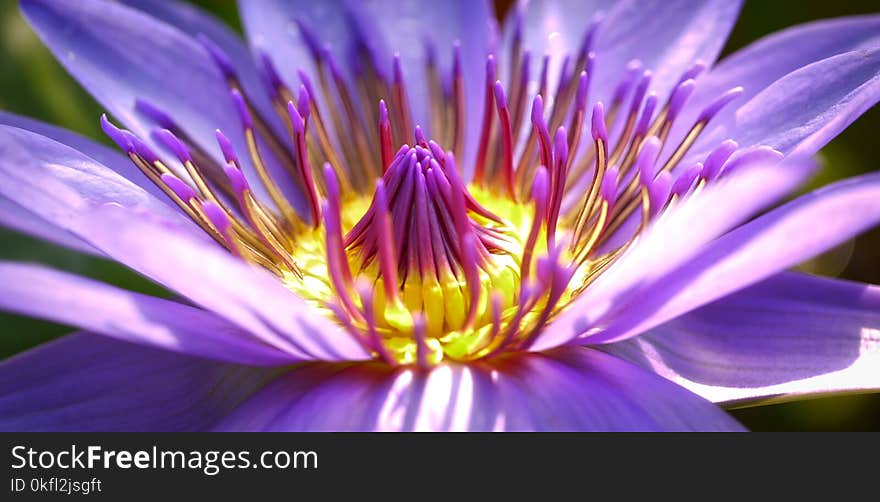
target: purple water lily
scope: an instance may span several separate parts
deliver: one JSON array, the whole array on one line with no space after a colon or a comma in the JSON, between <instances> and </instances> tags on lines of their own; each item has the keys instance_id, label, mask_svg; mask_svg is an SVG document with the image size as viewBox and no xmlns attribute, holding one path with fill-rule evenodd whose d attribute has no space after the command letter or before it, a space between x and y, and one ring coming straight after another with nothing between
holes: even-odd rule
<instances>
[{"instance_id":1,"label":"purple water lily","mask_svg":"<svg viewBox=\"0 0 880 502\"><path fill-rule=\"evenodd\" d=\"M75 134L9 114L0 114L0 222L72 249L120 262L177 294L173 299L155 298L33 264L0 262L0 308L77 327L84 330L0 363L0 430L741 430L719 406L826 393L874 390L880 385L880 288L785 271L880 222L880 174L851 179L777 205L814 171L810 156L880 99L880 16L844 18L798 26L768 37L714 64L741 6L731 1L524 1L498 26L490 6L481 2L317 2L270 0L240 2L249 49L227 28L189 5L157 0L21 0L22 11L45 43L114 118L101 123L122 154Z\"/></svg>"}]
</instances>

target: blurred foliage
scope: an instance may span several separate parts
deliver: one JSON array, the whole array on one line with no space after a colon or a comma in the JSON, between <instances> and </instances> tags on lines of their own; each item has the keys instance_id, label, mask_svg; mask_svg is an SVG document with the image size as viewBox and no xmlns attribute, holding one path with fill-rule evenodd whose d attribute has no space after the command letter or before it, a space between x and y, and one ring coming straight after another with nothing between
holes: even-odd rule
<instances>
[{"instance_id":1,"label":"blurred foliage","mask_svg":"<svg viewBox=\"0 0 880 502\"><path fill-rule=\"evenodd\" d=\"M107 143L98 126L98 118L102 110L93 99L72 80L44 47L19 14L16 2L4 1L0 9L0 108L62 126ZM732 413L752 430L880 430L880 395L846 396L736 410ZM747 3L724 51L725 55L765 35L788 26L817 19L879 11L877 0L849 0L845 2L764 0L752 0ZM156 295L168 295L161 288L117 264L68 251L0 228L0 259L40 262L134 290ZM820 186L838 179L878 169L875 152L876 131L880 128L880 107L874 107L820 152L825 166L810 187ZM874 230L800 267L811 272L880 284L880 230ZM67 327L0 313L0 359L71 331ZM236 30L242 30L234 2L229 0L200 0L192 2L208 10ZM505 12L511 1L496 1L498 12Z\"/></svg>"}]
</instances>

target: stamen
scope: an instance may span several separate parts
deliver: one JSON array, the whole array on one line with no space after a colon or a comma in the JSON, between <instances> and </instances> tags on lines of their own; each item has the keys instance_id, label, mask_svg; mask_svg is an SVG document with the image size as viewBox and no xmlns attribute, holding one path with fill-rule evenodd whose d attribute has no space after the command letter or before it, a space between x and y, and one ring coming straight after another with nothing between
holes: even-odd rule
<instances>
[{"instance_id":1,"label":"stamen","mask_svg":"<svg viewBox=\"0 0 880 502\"><path fill-rule=\"evenodd\" d=\"M492 130L494 114L492 111L494 101L495 63L494 56L490 54L487 59L486 68L486 82L484 98L484 107L480 138L474 173L474 181L482 186L485 181L486 159L489 146L489 141Z\"/></svg>"},{"instance_id":2,"label":"stamen","mask_svg":"<svg viewBox=\"0 0 880 502\"><path fill-rule=\"evenodd\" d=\"M508 107L503 87L500 81L496 81L494 89L495 99L501 127L501 132L503 144L503 155L502 170L503 182L509 196L515 200L516 198L515 188L513 182L513 135L511 125L510 111Z\"/></svg>"}]
</instances>

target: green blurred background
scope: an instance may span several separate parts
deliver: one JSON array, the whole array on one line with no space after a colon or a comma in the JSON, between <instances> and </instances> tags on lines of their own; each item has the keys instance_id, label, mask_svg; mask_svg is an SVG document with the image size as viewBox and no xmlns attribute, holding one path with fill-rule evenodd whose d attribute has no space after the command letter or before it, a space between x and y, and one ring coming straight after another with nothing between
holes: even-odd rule
<instances>
[{"instance_id":1,"label":"green blurred background","mask_svg":"<svg viewBox=\"0 0 880 502\"><path fill-rule=\"evenodd\" d=\"M18 12L16 1L2 0L0 12L0 109L33 117L69 128L107 143L97 124L102 109L65 72L42 45ZM751 430L880 430L880 394L829 398L737 410L731 412ZM726 54L780 28L816 19L880 11L877 0L850 0L838 2L823 0L754 0L748 1L725 49ZM64 250L0 228L0 258L47 263L56 267L117 284L130 289L157 295L167 295L162 289L117 265ZM808 188L880 168L876 158L877 131L880 126L880 107L874 107L820 152L824 167ZM802 266L803 271L880 284L880 229L875 229ZM0 313L0 359L71 331L67 327ZM193 2L213 12L236 30L241 30L235 2L202 0ZM501 0L496 2L498 12L504 12L512 2Z\"/></svg>"}]
</instances>

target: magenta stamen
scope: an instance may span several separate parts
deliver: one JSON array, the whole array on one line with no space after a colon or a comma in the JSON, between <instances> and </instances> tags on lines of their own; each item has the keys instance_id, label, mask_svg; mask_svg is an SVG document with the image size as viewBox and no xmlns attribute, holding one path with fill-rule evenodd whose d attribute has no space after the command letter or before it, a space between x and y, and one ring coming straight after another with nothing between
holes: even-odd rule
<instances>
[{"instance_id":1,"label":"magenta stamen","mask_svg":"<svg viewBox=\"0 0 880 502\"><path fill-rule=\"evenodd\" d=\"M119 148L127 153L131 153L135 152L134 146L130 138L124 134L122 130L118 128L110 122L106 115L107 114L102 114L100 121L101 128L104 132Z\"/></svg>"},{"instance_id":2,"label":"magenta stamen","mask_svg":"<svg viewBox=\"0 0 880 502\"><path fill-rule=\"evenodd\" d=\"M688 80L694 80L706 70L708 66L705 62L699 60L692 65L689 69L684 72L676 84L676 88L683 83Z\"/></svg>"},{"instance_id":3,"label":"magenta stamen","mask_svg":"<svg viewBox=\"0 0 880 502\"><path fill-rule=\"evenodd\" d=\"M224 156L226 162L239 166L239 161L237 155L231 142L218 128L215 132L215 136L218 144Z\"/></svg>"},{"instance_id":4,"label":"magenta stamen","mask_svg":"<svg viewBox=\"0 0 880 502\"><path fill-rule=\"evenodd\" d=\"M398 301L398 277L397 273L398 265L397 260L394 254L391 215L388 208L388 204L383 180L377 180L375 193L376 211L374 217L378 219L378 238L377 242L380 272L382 276L386 298L392 301Z\"/></svg>"},{"instance_id":5,"label":"magenta stamen","mask_svg":"<svg viewBox=\"0 0 880 502\"><path fill-rule=\"evenodd\" d=\"M311 168L309 164L305 135L306 125L304 118L300 115L293 103L289 101L288 106L288 112L292 126L293 127L298 171L309 201L313 225L316 229L320 224L320 209L319 198L312 174Z\"/></svg>"},{"instance_id":6,"label":"magenta stamen","mask_svg":"<svg viewBox=\"0 0 880 502\"><path fill-rule=\"evenodd\" d=\"M428 141L421 128L419 125L416 125L414 131L415 143L420 146L424 148L428 148ZM418 159L422 160L423 156ZM426 155L428 154L423 154Z\"/></svg>"},{"instance_id":7,"label":"magenta stamen","mask_svg":"<svg viewBox=\"0 0 880 502\"><path fill-rule=\"evenodd\" d=\"M275 100L279 99L281 91L285 86L279 74L268 53L261 51L259 53L259 58L262 70L262 75L271 98Z\"/></svg>"},{"instance_id":8,"label":"magenta stamen","mask_svg":"<svg viewBox=\"0 0 880 502\"><path fill-rule=\"evenodd\" d=\"M373 292L370 284L365 281L360 281L357 286L357 290L363 305L363 317L367 326L368 334L371 346L386 363L393 365L397 364L393 357L385 346L376 326Z\"/></svg>"},{"instance_id":9,"label":"magenta stamen","mask_svg":"<svg viewBox=\"0 0 880 502\"><path fill-rule=\"evenodd\" d=\"M494 92L493 88L496 76L495 71L495 63L494 56L490 54L487 59L486 68L486 82L484 98L484 107L480 138L474 173L474 181L479 184L483 184L485 181L486 157L488 152L488 146L493 123L494 113L492 113L492 108L494 100Z\"/></svg>"},{"instance_id":10,"label":"magenta stamen","mask_svg":"<svg viewBox=\"0 0 880 502\"><path fill-rule=\"evenodd\" d=\"M598 102L594 105L591 120L591 134L594 141L600 140L607 143L608 137L605 120L604 106L602 102Z\"/></svg>"},{"instance_id":11,"label":"magenta stamen","mask_svg":"<svg viewBox=\"0 0 880 502\"><path fill-rule=\"evenodd\" d=\"M142 114L148 118L161 128L173 130L177 128L175 122L164 112L152 104L144 100L136 99L135 102L135 110Z\"/></svg>"},{"instance_id":12,"label":"magenta stamen","mask_svg":"<svg viewBox=\"0 0 880 502\"><path fill-rule=\"evenodd\" d=\"M636 127L635 134L638 137L643 137L648 133L653 116L653 114L658 102L658 96L652 92L648 94L648 95L645 101L645 105L642 112L642 115Z\"/></svg>"},{"instance_id":13,"label":"magenta stamen","mask_svg":"<svg viewBox=\"0 0 880 502\"><path fill-rule=\"evenodd\" d=\"M236 89L232 89L230 92L235 108L237 112L243 128L246 130L253 129L253 120L243 97L241 93Z\"/></svg>"},{"instance_id":14,"label":"magenta stamen","mask_svg":"<svg viewBox=\"0 0 880 502\"><path fill-rule=\"evenodd\" d=\"M357 317L358 310L350 293L350 284L346 280L351 274L342 243L341 225L338 212L333 211L328 201L323 201L322 206L326 235L325 239L327 255L327 271L334 289L348 312ZM365 309L370 311L373 309Z\"/></svg>"},{"instance_id":15,"label":"magenta stamen","mask_svg":"<svg viewBox=\"0 0 880 502\"><path fill-rule=\"evenodd\" d=\"M672 185L672 175L669 171L664 171L657 176L650 185L647 186L649 198L649 214L651 218L655 217L665 206L670 196L670 189Z\"/></svg>"},{"instance_id":16,"label":"magenta stamen","mask_svg":"<svg viewBox=\"0 0 880 502\"><path fill-rule=\"evenodd\" d=\"M719 96L708 105L706 107L701 113L697 121L707 123L723 108L728 104L743 94L745 90L741 87L736 87L727 91Z\"/></svg>"},{"instance_id":17,"label":"magenta stamen","mask_svg":"<svg viewBox=\"0 0 880 502\"><path fill-rule=\"evenodd\" d=\"M564 192L567 172L568 158L569 154L568 150L566 130L562 127L559 127L555 136L553 162L553 169L551 179L551 191L548 215L547 232L547 237L548 247L553 247L555 244L555 235L558 218Z\"/></svg>"},{"instance_id":18,"label":"magenta stamen","mask_svg":"<svg viewBox=\"0 0 880 502\"><path fill-rule=\"evenodd\" d=\"M602 180L600 187L600 197L609 204L609 212L613 207L616 201L616 197L618 186L618 178L619 172L617 166L613 166L608 168Z\"/></svg>"},{"instance_id":19,"label":"magenta stamen","mask_svg":"<svg viewBox=\"0 0 880 502\"><path fill-rule=\"evenodd\" d=\"M134 147L135 152L149 164L153 166L156 162L160 162L160 159L150 146L132 134L126 131L122 131L128 136Z\"/></svg>"},{"instance_id":20,"label":"magenta stamen","mask_svg":"<svg viewBox=\"0 0 880 502\"><path fill-rule=\"evenodd\" d=\"M306 130L308 124L310 113L310 95L305 85L300 85L297 101L296 108L297 112L299 113L306 125Z\"/></svg>"},{"instance_id":21,"label":"magenta stamen","mask_svg":"<svg viewBox=\"0 0 880 502\"><path fill-rule=\"evenodd\" d=\"M669 102L667 115L666 119L667 123L673 122L694 90L696 85L694 79L688 79L677 86L673 92Z\"/></svg>"},{"instance_id":22,"label":"magenta stamen","mask_svg":"<svg viewBox=\"0 0 880 502\"><path fill-rule=\"evenodd\" d=\"M236 78L236 73L231 61L227 54L216 44L212 40L202 33L198 33L196 38L206 51L226 79L229 80Z\"/></svg>"},{"instance_id":23,"label":"magenta stamen","mask_svg":"<svg viewBox=\"0 0 880 502\"><path fill-rule=\"evenodd\" d=\"M671 192L673 196L683 197L691 190L704 167L702 163L697 162L681 173L672 185Z\"/></svg>"},{"instance_id":24,"label":"magenta stamen","mask_svg":"<svg viewBox=\"0 0 880 502\"><path fill-rule=\"evenodd\" d=\"M516 195L515 193L513 171L513 137L510 113L504 91L503 86L500 81L496 81L494 89L495 96L495 100L501 126L501 132L503 143L503 156L502 171L505 187L510 197L515 199Z\"/></svg>"},{"instance_id":25,"label":"magenta stamen","mask_svg":"<svg viewBox=\"0 0 880 502\"><path fill-rule=\"evenodd\" d=\"M192 157L190 152L186 145L170 131L166 129L160 129L153 132L153 137L174 153L180 162L184 164L188 162L192 162Z\"/></svg>"},{"instance_id":26,"label":"magenta stamen","mask_svg":"<svg viewBox=\"0 0 880 502\"><path fill-rule=\"evenodd\" d=\"M739 145L734 140L726 140L713 150L706 159L700 177L707 181L712 181L717 178L721 171L723 165L738 148Z\"/></svg>"},{"instance_id":27,"label":"magenta stamen","mask_svg":"<svg viewBox=\"0 0 880 502\"><path fill-rule=\"evenodd\" d=\"M382 166L382 170L383 176L393 161L392 152L392 141L391 128L386 105L384 100L380 100L379 105L380 112L379 127L380 151Z\"/></svg>"},{"instance_id":28,"label":"magenta stamen","mask_svg":"<svg viewBox=\"0 0 880 502\"><path fill-rule=\"evenodd\" d=\"M551 139L549 133L547 124L543 116L543 100L541 95L536 95L533 101L531 113L531 121L538 134L539 145L541 154L541 164L545 166L549 169L552 165L552 160Z\"/></svg>"},{"instance_id":29,"label":"magenta stamen","mask_svg":"<svg viewBox=\"0 0 880 502\"><path fill-rule=\"evenodd\" d=\"M657 170L658 166L656 160L662 146L661 141L656 137L652 136L645 141L637 158L636 167L639 177L640 182L643 186L650 187L652 184L657 174Z\"/></svg>"},{"instance_id":30,"label":"magenta stamen","mask_svg":"<svg viewBox=\"0 0 880 502\"><path fill-rule=\"evenodd\" d=\"M201 208L211 225L215 228L226 243L229 250L236 256L241 257L240 253L231 232L231 222L225 211L218 205L211 201L206 201L202 204Z\"/></svg>"},{"instance_id":31,"label":"magenta stamen","mask_svg":"<svg viewBox=\"0 0 880 502\"><path fill-rule=\"evenodd\" d=\"M642 65L641 61L637 60L632 60L627 64L625 74L615 89L611 103L615 106L623 102L630 89L641 71Z\"/></svg>"},{"instance_id":32,"label":"magenta stamen","mask_svg":"<svg viewBox=\"0 0 880 502\"><path fill-rule=\"evenodd\" d=\"M539 166L532 184L531 195L534 202L534 213L528 236L523 251L520 274L521 278L521 282L525 282L529 277L531 270L531 262L538 236L547 211L549 189L549 175L546 168Z\"/></svg>"},{"instance_id":33,"label":"magenta stamen","mask_svg":"<svg viewBox=\"0 0 880 502\"><path fill-rule=\"evenodd\" d=\"M190 204L192 200L197 199L197 193L187 184L172 174L168 173L163 173L161 177L162 182L169 188L184 202Z\"/></svg>"}]
</instances>

